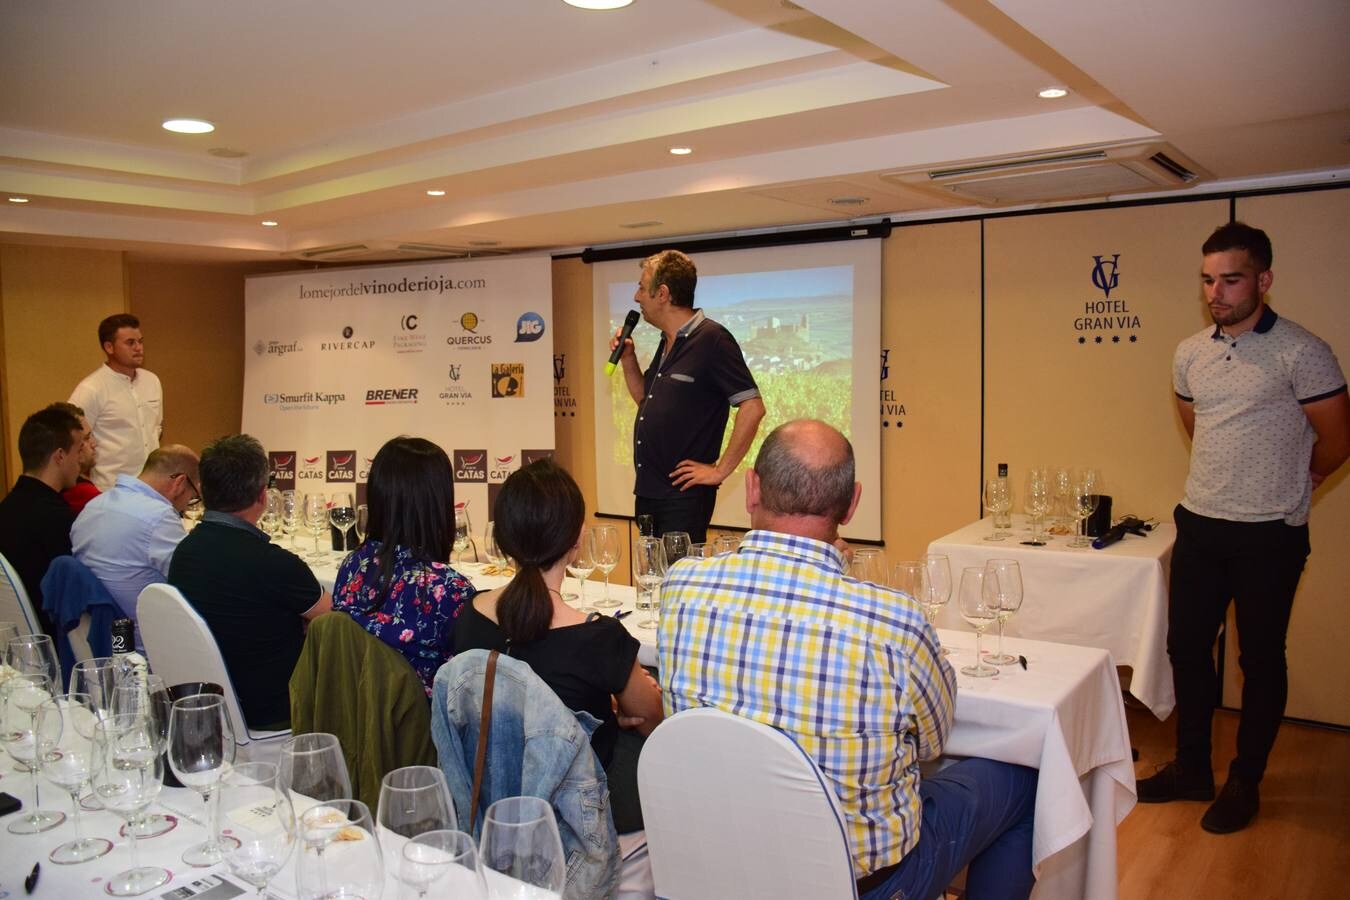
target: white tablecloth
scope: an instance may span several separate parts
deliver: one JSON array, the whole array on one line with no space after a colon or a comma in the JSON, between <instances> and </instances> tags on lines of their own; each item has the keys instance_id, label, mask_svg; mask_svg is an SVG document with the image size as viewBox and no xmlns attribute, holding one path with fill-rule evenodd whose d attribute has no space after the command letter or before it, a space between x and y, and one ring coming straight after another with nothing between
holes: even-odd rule
<instances>
[{"instance_id":1,"label":"white tablecloth","mask_svg":"<svg viewBox=\"0 0 1350 900\"><path fill-rule=\"evenodd\" d=\"M955 726L944 752L950 755L984 757L1039 769L1033 841L1033 863L1038 874L1035 898L1089 898L1105 900L1116 897L1116 827L1135 804L1135 783L1128 731L1113 661L1105 650L1019 639L1006 641L1006 650L1027 657L1027 670L1016 665L1001 667L998 677L975 678L960 673L960 667L974 663L974 633L939 629L939 635L959 676Z\"/></svg>"},{"instance_id":2,"label":"white tablecloth","mask_svg":"<svg viewBox=\"0 0 1350 900\"><path fill-rule=\"evenodd\" d=\"M962 567L981 566L990 558L1017 559L1023 575L1024 599L1020 611L1008 622L1006 634L1109 650L1116 664L1132 667L1130 691L1161 720L1167 718L1175 704L1171 670L1166 652L1168 571L1176 527L1169 523L1161 524L1145 537L1131 535L1103 550L1067 548L1069 537L1052 537L1044 548L1022 546L1024 521L1014 516L1014 537L996 542L982 540L993 530L990 519L980 520L932 542L927 551L950 557L953 584L951 601L938 617L939 627L963 627L956 600Z\"/></svg>"}]
</instances>

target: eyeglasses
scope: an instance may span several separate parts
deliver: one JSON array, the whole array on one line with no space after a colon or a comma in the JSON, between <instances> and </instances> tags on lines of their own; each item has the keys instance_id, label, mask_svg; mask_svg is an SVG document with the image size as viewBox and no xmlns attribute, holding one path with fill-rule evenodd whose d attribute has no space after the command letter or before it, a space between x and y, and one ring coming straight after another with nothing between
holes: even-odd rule
<instances>
[{"instance_id":1,"label":"eyeglasses","mask_svg":"<svg viewBox=\"0 0 1350 900\"><path fill-rule=\"evenodd\" d=\"M177 473L184 478L193 492L195 498L188 502L188 507L194 507L198 505L202 502L202 496L198 487L189 474L185 473Z\"/></svg>"}]
</instances>

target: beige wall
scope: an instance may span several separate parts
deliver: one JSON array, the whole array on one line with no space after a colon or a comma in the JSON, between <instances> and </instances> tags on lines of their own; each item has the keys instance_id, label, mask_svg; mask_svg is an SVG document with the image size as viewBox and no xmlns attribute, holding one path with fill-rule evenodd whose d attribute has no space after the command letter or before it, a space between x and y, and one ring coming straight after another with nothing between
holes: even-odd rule
<instances>
[{"instance_id":1,"label":"beige wall","mask_svg":"<svg viewBox=\"0 0 1350 900\"><path fill-rule=\"evenodd\" d=\"M160 377L164 387L164 420L163 443L182 443L199 450L207 441L239 430L242 411L244 316L244 278L257 268L136 262L127 264L131 312L140 317L146 342L146 366Z\"/></svg>"},{"instance_id":2,"label":"beige wall","mask_svg":"<svg viewBox=\"0 0 1350 900\"><path fill-rule=\"evenodd\" d=\"M17 454L17 432L28 415L49 403L67 399L77 383L105 359L97 341L97 325L105 316L128 310L122 252L23 245L0 245L0 328L3 334L3 365L0 380L6 468L3 490L7 490L22 469Z\"/></svg>"}]
</instances>

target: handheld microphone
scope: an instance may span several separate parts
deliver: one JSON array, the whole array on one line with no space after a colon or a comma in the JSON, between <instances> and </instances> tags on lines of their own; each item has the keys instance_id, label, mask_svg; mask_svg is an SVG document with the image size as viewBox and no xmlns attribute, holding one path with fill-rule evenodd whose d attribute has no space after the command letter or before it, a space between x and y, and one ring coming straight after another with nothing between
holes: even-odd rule
<instances>
[{"instance_id":1,"label":"handheld microphone","mask_svg":"<svg viewBox=\"0 0 1350 900\"><path fill-rule=\"evenodd\" d=\"M1151 530L1152 526L1136 517L1130 516L1123 519L1092 542L1092 548L1097 549L1102 549L1122 539L1127 533L1144 536Z\"/></svg>"},{"instance_id":2,"label":"handheld microphone","mask_svg":"<svg viewBox=\"0 0 1350 900\"><path fill-rule=\"evenodd\" d=\"M630 310L626 317L618 342L604 368L606 375L612 375L616 368L623 353L625 341L629 339L634 329L640 321L640 313L636 310Z\"/></svg>"}]
</instances>

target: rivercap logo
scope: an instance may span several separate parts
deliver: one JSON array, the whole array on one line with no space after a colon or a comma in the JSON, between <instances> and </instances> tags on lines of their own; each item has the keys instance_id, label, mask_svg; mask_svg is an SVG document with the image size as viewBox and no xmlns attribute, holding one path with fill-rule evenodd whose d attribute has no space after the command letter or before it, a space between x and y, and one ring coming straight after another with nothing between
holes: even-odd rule
<instances>
[{"instance_id":1,"label":"rivercap logo","mask_svg":"<svg viewBox=\"0 0 1350 900\"><path fill-rule=\"evenodd\" d=\"M356 482L356 450L350 450L330 451L326 452L327 460L327 474L326 481L331 482Z\"/></svg>"},{"instance_id":2,"label":"rivercap logo","mask_svg":"<svg viewBox=\"0 0 1350 900\"><path fill-rule=\"evenodd\" d=\"M479 324L479 319L475 312L465 312L460 318L460 325L462 329L470 333L476 334L476 329Z\"/></svg>"},{"instance_id":3,"label":"rivercap logo","mask_svg":"<svg viewBox=\"0 0 1350 900\"><path fill-rule=\"evenodd\" d=\"M1092 273L1092 284L1102 291L1105 298L1109 298L1111 291L1117 288L1119 279L1118 262L1120 253L1112 254L1110 261L1105 259L1103 255L1093 255L1095 264Z\"/></svg>"},{"instance_id":4,"label":"rivercap logo","mask_svg":"<svg viewBox=\"0 0 1350 900\"><path fill-rule=\"evenodd\" d=\"M520 316L516 324L516 335L515 342L532 342L540 339L545 332L545 323L543 317L533 312L526 312Z\"/></svg>"},{"instance_id":5,"label":"rivercap logo","mask_svg":"<svg viewBox=\"0 0 1350 900\"><path fill-rule=\"evenodd\" d=\"M524 363L491 363L492 388L491 395L494 398L516 398L524 396Z\"/></svg>"},{"instance_id":6,"label":"rivercap logo","mask_svg":"<svg viewBox=\"0 0 1350 900\"><path fill-rule=\"evenodd\" d=\"M342 335L344 339L349 339L354 335L354 331L353 327L349 325L344 327L342 331Z\"/></svg>"},{"instance_id":7,"label":"rivercap logo","mask_svg":"<svg viewBox=\"0 0 1350 900\"><path fill-rule=\"evenodd\" d=\"M453 459L454 465L453 478L454 482L487 482L487 453L486 449L464 450L457 450L453 451Z\"/></svg>"},{"instance_id":8,"label":"rivercap logo","mask_svg":"<svg viewBox=\"0 0 1350 900\"><path fill-rule=\"evenodd\" d=\"M278 489L284 490L295 487L297 455L295 451L272 451L267 454L270 473L275 482Z\"/></svg>"},{"instance_id":9,"label":"rivercap logo","mask_svg":"<svg viewBox=\"0 0 1350 900\"><path fill-rule=\"evenodd\" d=\"M565 354L555 354L553 357L553 367L555 382L561 382L565 377Z\"/></svg>"}]
</instances>

